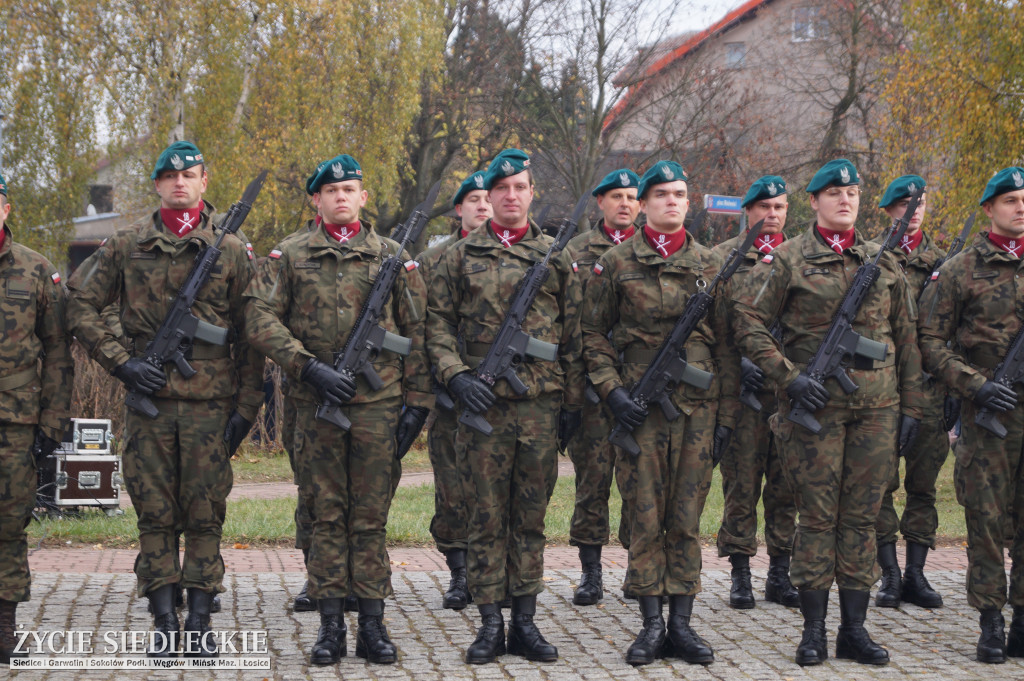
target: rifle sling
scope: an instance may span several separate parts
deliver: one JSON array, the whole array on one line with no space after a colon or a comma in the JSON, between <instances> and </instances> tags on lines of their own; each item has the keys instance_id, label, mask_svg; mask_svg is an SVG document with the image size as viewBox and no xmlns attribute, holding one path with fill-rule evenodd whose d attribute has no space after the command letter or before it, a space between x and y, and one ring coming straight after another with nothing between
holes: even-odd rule
<instances>
[{"instance_id":1,"label":"rifle sling","mask_svg":"<svg viewBox=\"0 0 1024 681\"><path fill-rule=\"evenodd\" d=\"M643 365L648 365L652 363L656 357L659 349L642 348L633 346L623 351L620 356L622 362ZM710 360L712 356L709 348L703 344L688 344L685 349L686 350L685 357L688 362L693 362Z\"/></svg>"}]
</instances>

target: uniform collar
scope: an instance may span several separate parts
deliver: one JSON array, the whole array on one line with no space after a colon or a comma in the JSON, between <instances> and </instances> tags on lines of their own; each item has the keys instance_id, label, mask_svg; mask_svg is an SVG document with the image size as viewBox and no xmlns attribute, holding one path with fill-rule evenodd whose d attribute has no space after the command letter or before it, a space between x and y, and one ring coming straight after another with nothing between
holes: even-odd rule
<instances>
[{"instance_id":1,"label":"uniform collar","mask_svg":"<svg viewBox=\"0 0 1024 681\"><path fill-rule=\"evenodd\" d=\"M550 247L550 241L544 238L544 234L536 223L530 220L527 232L521 239L510 247L506 248L494 233L490 218L486 223L472 232L463 240L468 248L478 251L492 251L506 253L513 253L533 260L538 252L542 258Z\"/></svg>"},{"instance_id":2,"label":"uniform collar","mask_svg":"<svg viewBox=\"0 0 1024 681\"><path fill-rule=\"evenodd\" d=\"M207 245L211 244L216 240L215 229L211 227L211 217L215 210L214 206L204 199L204 204L199 225L181 238L168 230L163 224L159 208L152 214L152 220L144 224L140 228L137 239L138 247L144 251L149 251L155 248L171 253L178 253L184 246L193 241L198 240Z\"/></svg>"},{"instance_id":3,"label":"uniform collar","mask_svg":"<svg viewBox=\"0 0 1024 681\"><path fill-rule=\"evenodd\" d=\"M822 262L839 261L843 260L843 254L838 253L827 245L815 227L813 220L802 236L801 253L805 259ZM858 230L854 230L854 244L843 252L853 254L859 261L863 262L875 256L879 246L865 240Z\"/></svg>"},{"instance_id":4,"label":"uniform collar","mask_svg":"<svg viewBox=\"0 0 1024 681\"><path fill-rule=\"evenodd\" d=\"M666 258L654 249L642 235L638 238L633 238L628 241L632 246L635 257L642 263L653 265L666 264L676 268L683 268L695 270L704 270L704 265L693 237L688 233L684 244L675 252ZM637 229L638 233L642 231L642 227Z\"/></svg>"},{"instance_id":5,"label":"uniform collar","mask_svg":"<svg viewBox=\"0 0 1024 681\"><path fill-rule=\"evenodd\" d=\"M8 258L13 259L12 249L14 240L12 232L9 226L5 222L2 226L4 234L4 239L2 247L0 247L0 263Z\"/></svg>"},{"instance_id":6,"label":"uniform collar","mask_svg":"<svg viewBox=\"0 0 1024 681\"><path fill-rule=\"evenodd\" d=\"M310 238L307 244L312 256L319 256L331 251L346 255L351 252L375 256L380 253L382 243L379 236L375 232L369 222L360 219L360 230L358 234L344 243L339 242L328 234L322 225L316 226L312 229Z\"/></svg>"}]
</instances>

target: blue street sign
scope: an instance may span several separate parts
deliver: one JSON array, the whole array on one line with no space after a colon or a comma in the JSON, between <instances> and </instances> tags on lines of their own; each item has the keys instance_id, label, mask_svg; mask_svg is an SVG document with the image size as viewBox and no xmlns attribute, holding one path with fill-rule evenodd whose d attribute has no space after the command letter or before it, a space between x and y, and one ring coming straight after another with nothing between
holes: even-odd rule
<instances>
[{"instance_id":1,"label":"blue street sign","mask_svg":"<svg viewBox=\"0 0 1024 681\"><path fill-rule=\"evenodd\" d=\"M709 213L740 214L742 211L742 198L737 196L716 195L710 194L703 194L704 206Z\"/></svg>"}]
</instances>

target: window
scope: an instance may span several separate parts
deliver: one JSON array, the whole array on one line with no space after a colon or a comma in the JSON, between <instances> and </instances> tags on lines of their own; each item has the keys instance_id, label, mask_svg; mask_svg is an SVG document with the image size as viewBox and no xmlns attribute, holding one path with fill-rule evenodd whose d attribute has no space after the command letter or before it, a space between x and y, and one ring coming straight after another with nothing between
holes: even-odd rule
<instances>
[{"instance_id":1,"label":"window","mask_svg":"<svg viewBox=\"0 0 1024 681\"><path fill-rule=\"evenodd\" d=\"M89 203L93 206L98 214L113 212L113 187L110 185L89 185Z\"/></svg>"},{"instance_id":2,"label":"window","mask_svg":"<svg viewBox=\"0 0 1024 681\"><path fill-rule=\"evenodd\" d=\"M743 68L746 51L745 42L733 42L731 43L725 43L725 64L726 68L735 69Z\"/></svg>"},{"instance_id":3,"label":"window","mask_svg":"<svg viewBox=\"0 0 1024 681\"><path fill-rule=\"evenodd\" d=\"M827 31L827 21L823 6L803 6L793 8L792 42L799 42L823 39Z\"/></svg>"}]
</instances>

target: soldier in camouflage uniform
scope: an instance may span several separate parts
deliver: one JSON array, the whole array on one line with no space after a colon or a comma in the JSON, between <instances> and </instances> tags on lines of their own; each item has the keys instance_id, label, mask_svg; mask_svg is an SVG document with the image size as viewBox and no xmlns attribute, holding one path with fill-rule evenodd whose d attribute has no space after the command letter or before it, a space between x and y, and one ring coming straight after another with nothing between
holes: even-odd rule
<instances>
[{"instance_id":1,"label":"soldier in camouflage uniform","mask_svg":"<svg viewBox=\"0 0 1024 681\"><path fill-rule=\"evenodd\" d=\"M582 292L568 252L553 254L548 276L524 320L522 331L539 340L558 345L556 362L528 360L518 366L518 375L529 390L519 396L504 379L489 387L473 371L486 354L528 267L542 260L553 241L527 218L534 190L528 155L515 149L502 151L490 164L485 181L495 216L473 233L446 249L430 279L427 347L438 378L464 408L481 415L494 429L488 436L460 423L456 439L457 466L463 474L464 495L475 500L469 506L467 580L484 622L466 656L467 663L483 664L506 652L504 624L499 605L508 593L512 598L512 616L506 651L537 661L557 660L557 649L544 639L533 621L537 595L543 588L544 515L557 475L558 443L567 441L578 427L583 393L582 342L579 331L579 310Z\"/></svg>"},{"instance_id":2,"label":"soldier in camouflage uniform","mask_svg":"<svg viewBox=\"0 0 1024 681\"><path fill-rule=\"evenodd\" d=\"M460 610L473 600L468 590L466 566L467 536L467 506L463 497L461 475L456 463L455 436L458 426L458 413L439 404L428 432L428 452L434 476L435 490L435 512L430 525L430 530L438 550L444 554L450 571L449 587L443 596L443 608ZM479 171L468 176L461 184L452 201L458 218L456 231L449 237L419 255L420 270L427 283L447 248L467 236L494 215L484 186L485 172ZM432 376L436 374L436 367L431 367Z\"/></svg>"},{"instance_id":3,"label":"soldier in camouflage uniform","mask_svg":"<svg viewBox=\"0 0 1024 681\"><path fill-rule=\"evenodd\" d=\"M24 652L14 652L18 642L16 616L17 603L29 600L31 579L28 560L26 531L35 503L37 468L57 447L67 426L73 371L65 320L66 291L54 266L43 256L16 242L6 220L11 211L6 181L0 175L0 272L5 286L0 303L4 331L0 343L0 520L0 664L9 664L11 657L26 657Z\"/></svg>"},{"instance_id":4,"label":"soldier in camouflage uniform","mask_svg":"<svg viewBox=\"0 0 1024 681\"><path fill-rule=\"evenodd\" d=\"M707 391L681 382L670 397L681 413L675 421L668 421L660 408L646 409L631 399L628 386L640 379L683 311L690 296L714 277L723 262L721 257L689 238L683 226L688 205L686 176L678 163L663 160L650 168L639 181L638 196L647 220L643 233L605 252L597 261L587 288L582 319L587 370L594 386L622 428L632 433L642 451L636 458L621 452L618 465L636 483L630 531L628 586L638 597L644 627L625 655L628 664L645 665L664 655L680 657L691 663L708 664L714 661L713 649L689 627L695 595L700 589L701 549L699 538L699 520L711 482L714 463L728 444L738 408L739 358L729 340L724 297L719 295L712 310L686 342L686 360L694 367L716 375ZM669 600L670 616L667 629L662 613L662 597Z\"/></svg>"},{"instance_id":5,"label":"soldier in camouflage uniform","mask_svg":"<svg viewBox=\"0 0 1024 681\"><path fill-rule=\"evenodd\" d=\"M920 298L920 343L926 369L962 399L962 431L955 452L955 485L958 501L964 506L968 538L967 602L980 611L981 634L976 648L979 662L1003 663L1007 656L1024 658L1024 516L1019 512L1024 486L1020 473L1024 443L1024 407L1017 386L1007 386L991 378L1021 327L1022 290L1019 284L1024 233L1024 166L1001 169L987 184L980 203L991 224L989 231L978 234L963 251L944 264ZM1001 611L1007 600L1007 579L1004 566L1004 547L1009 549L1012 564L1009 582L1009 601L1014 610L1008 641L1004 636L1004 621ZM974 422L981 409L991 410L1007 432L1003 439ZM960 352L948 347L950 340Z\"/></svg>"},{"instance_id":6,"label":"soldier in camouflage uniform","mask_svg":"<svg viewBox=\"0 0 1024 681\"><path fill-rule=\"evenodd\" d=\"M750 580L749 558L757 551L757 504L764 480L764 509L765 537L770 563L765 589L765 600L791 607L799 607L799 595L788 578L796 518L795 502L790 486L783 473L780 457L769 423L769 417L777 411L774 383L765 384L764 373L744 356L741 371L744 390L755 397L762 405L759 413L746 405L737 416L737 428L721 463L724 504L722 523L717 537L718 555L729 557L732 566L729 605L734 608L747 609L756 607ZM733 287L739 286L755 264L782 243L788 207L787 188L783 177L767 174L754 182L744 196L742 204L750 227L764 219L760 234L729 283ZM740 244L746 235L742 234L717 246L714 250L725 259Z\"/></svg>"},{"instance_id":7,"label":"soldier in camouflage uniform","mask_svg":"<svg viewBox=\"0 0 1024 681\"><path fill-rule=\"evenodd\" d=\"M817 222L802 234L780 245L749 272L734 299L732 327L744 354L778 385L779 413L772 419L775 438L798 505L798 525L794 542L792 580L799 591L805 630L795 658L799 665L821 664L828 656L824 622L831 583L838 582L841 622L835 656L872 664L887 664L889 654L871 640L864 626L871 587L878 578L874 528L883 495L894 473L894 448L911 444L922 413L921 366L915 330L916 312L907 282L895 258L886 253L879 261L881 272L853 321L853 331L887 346L885 361L855 359L847 373L859 389L847 395L833 377L821 384L803 371L820 344L859 266L877 256L879 246L862 238L854 229L859 205L859 178L855 167L846 159L827 162L813 177L807 189ZM787 419L793 400L809 410L823 427L817 435ZM781 326L781 343L768 330L776 319Z\"/></svg>"},{"instance_id":8,"label":"soldier in camouflage uniform","mask_svg":"<svg viewBox=\"0 0 1024 681\"><path fill-rule=\"evenodd\" d=\"M583 571L572 601L577 605L595 605L603 596L601 558L602 546L609 542L609 498L618 449L607 441L610 430L615 421L605 404L587 400L582 411L583 425L568 450L576 472L575 505L570 527L570 544L577 546ZM592 192L603 215L597 225L571 240L569 246L585 289L598 258L612 247L632 237L635 232L634 222L639 214L639 204L635 192L640 178L631 169L623 168L609 173ZM630 486L621 478L619 488L623 500L619 532L620 542L627 548L629 544ZM597 398L592 389L587 391Z\"/></svg>"},{"instance_id":9,"label":"soldier in camouflage uniform","mask_svg":"<svg viewBox=\"0 0 1024 681\"><path fill-rule=\"evenodd\" d=\"M127 409L124 461L126 486L139 518L140 550L135 566L139 594L148 596L160 638L150 654L175 656L179 623L174 608L174 590L179 583L188 589L189 615L185 623L186 655L215 656L218 649L209 637L209 612L214 595L222 591L224 566L219 550L228 493L232 485L231 455L249 430L262 402L262 360L242 337L242 294L252 274L251 253L237 236L228 235L221 244L222 254L191 310L200 320L228 330L228 344L217 345L197 340L188 357L197 374L187 379L172 367L160 370L139 357L159 328L199 253L216 239L211 206L201 199L208 182L202 154L189 142L175 142L161 154L151 175L162 204L143 224L117 232L80 266L69 281L68 326L94 359L132 389L150 397L160 414L154 419ZM102 309L118 299L121 303L123 328L131 346L127 350L101 318ZM183 530L185 541L184 565L178 565L177 531Z\"/></svg>"},{"instance_id":10,"label":"soldier in camouflage uniform","mask_svg":"<svg viewBox=\"0 0 1024 681\"><path fill-rule=\"evenodd\" d=\"M383 622L384 599L392 595L389 561L385 543L387 515L400 468L396 464L421 428L433 403L422 340L426 292L412 260L398 279L385 310L384 328L412 339L411 350L406 358L385 349L372 364L383 384L376 392L362 379L334 370L333 354L342 349L362 309L382 261L397 252L397 243L376 234L371 225L358 217L367 199L358 162L345 153L319 165L305 185L321 217L318 228L287 238L271 252L247 291L246 329L249 340L288 374L287 390L297 409L292 446L299 479L299 493L313 510L313 534L308 563L309 597L317 599L322 623L311 653L313 665L334 664L347 653L342 603L350 587L358 599L359 610L356 655L375 663L395 663L398 655ZM352 425L347 431L316 416L318 404L341 404Z\"/></svg>"},{"instance_id":11,"label":"soldier in camouflage uniform","mask_svg":"<svg viewBox=\"0 0 1024 681\"><path fill-rule=\"evenodd\" d=\"M876 597L876 606L896 608L902 600L926 608L943 607L942 597L931 586L922 572L929 548L934 547L938 516L936 505L936 479L948 455L949 445L945 412L960 413L957 400L947 395L944 386L926 373L924 383L924 415L915 444L905 455L905 476L906 506L901 520L894 509L892 494L899 489L899 463L895 463L895 472L884 497L876 526L878 561L882 571L882 579ZM911 219L899 249L893 252L907 276L911 296L916 299L927 284L938 263L947 254L921 229L926 209L925 195L922 194L918 207ZM907 208L911 194L924 189L926 180L916 175L903 175L889 184L879 204L893 220L902 217ZM901 578L895 544L899 530L906 541L906 573Z\"/></svg>"}]
</instances>

